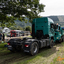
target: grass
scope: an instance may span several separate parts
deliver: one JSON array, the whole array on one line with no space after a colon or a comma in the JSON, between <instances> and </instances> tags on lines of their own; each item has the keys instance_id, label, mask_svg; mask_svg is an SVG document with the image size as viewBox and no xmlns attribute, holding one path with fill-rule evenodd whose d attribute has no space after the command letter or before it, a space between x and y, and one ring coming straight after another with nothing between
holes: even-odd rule
<instances>
[{"instance_id":1,"label":"grass","mask_svg":"<svg viewBox=\"0 0 64 64\"><path fill-rule=\"evenodd\" d=\"M42 48L42 49L40 49L39 53L37 55L34 56L31 56L29 54L26 54L22 52L19 52L19 53L11 53L9 50L7 50L7 48L4 47L4 45L6 45L7 43L2 43L2 44L0 44L0 61L4 62L5 61L6 63L5 64L64 64L64 60L61 61L57 61L58 57L60 56L61 58L64 58L64 42L62 42L61 44L58 44L54 46L53 48L50 49L49 48ZM10 54L9 53L10 53ZM6 61L7 60L7 61ZM2 64L2 63L1 63ZM3 64L4 64L4 63Z\"/></svg>"},{"instance_id":2,"label":"grass","mask_svg":"<svg viewBox=\"0 0 64 64\"><path fill-rule=\"evenodd\" d=\"M10 52L11 51L7 50L8 49L4 46L8 44L6 43L1 43L0 46L0 56L6 54Z\"/></svg>"},{"instance_id":3,"label":"grass","mask_svg":"<svg viewBox=\"0 0 64 64\"><path fill-rule=\"evenodd\" d=\"M47 49L43 48L46 49L42 51L36 55L25 59L26 60L21 61L23 60L16 62L12 63L15 64L64 64L64 60L60 61L57 61L58 57L61 56L59 57L64 58L64 42L63 42L60 44L55 45L52 49ZM58 47L58 51L57 49Z\"/></svg>"},{"instance_id":4,"label":"grass","mask_svg":"<svg viewBox=\"0 0 64 64\"><path fill-rule=\"evenodd\" d=\"M1 43L0 46L0 48L4 48L4 45L7 45L7 43Z\"/></svg>"},{"instance_id":5,"label":"grass","mask_svg":"<svg viewBox=\"0 0 64 64\"><path fill-rule=\"evenodd\" d=\"M6 43L1 43L0 46L0 53L7 49L7 48L4 46L8 44Z\"/></svg>"}]
</instances>

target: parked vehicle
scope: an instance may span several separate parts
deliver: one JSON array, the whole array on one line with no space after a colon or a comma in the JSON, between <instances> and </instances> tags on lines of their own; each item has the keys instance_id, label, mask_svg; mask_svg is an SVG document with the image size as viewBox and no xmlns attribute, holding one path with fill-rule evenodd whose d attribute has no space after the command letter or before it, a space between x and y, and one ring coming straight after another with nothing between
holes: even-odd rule
<instances>
[{"instance_id":1,"label":"parked vehicle","mask_svg":"<svg viewBox=\"0 0 64 64\"><path fill-rule=\"evenodd\" d=\"M61 43L63 40L63 35L64 37L63 32L63 31L60 25L55 25L55 34L54 39L55 37L54 41L57 42Z\"/></svg>"},{"instance_id":2,"label":"parked vehicle","mask_svg":"<svg viewBox=\"0 0 64 64\"><path fill-rule=\"evenodd\" d=\"M10 33L11 37L23 36L24 36L24 31L18 30L11 30Z\"/></svg>"},{"instance_id":3,"label":"parked vehicle","mask_svg":"<svg viewBox=\"0 0 64 64\"><path fill-rule=\"evenodd\" d=\"M61 42L64 38L63 31L60 26L61 25L58 25L54 24L53 20L49 18L45 17L41 18L37 18L33 20L32 25L32 38L23 38L23 40L18 40L19 42L18 41L17 43L17 39L13 39L12 41L8 41L8 49L11 51L15 51L19 48L20 49L18 50L23 49L24 52L27 52L31 54L32 55L33 55L37 54L40 48L48 46L48 47L52 48L54 44L56 41L60 41Z\"/></svg>"}]
</instances>

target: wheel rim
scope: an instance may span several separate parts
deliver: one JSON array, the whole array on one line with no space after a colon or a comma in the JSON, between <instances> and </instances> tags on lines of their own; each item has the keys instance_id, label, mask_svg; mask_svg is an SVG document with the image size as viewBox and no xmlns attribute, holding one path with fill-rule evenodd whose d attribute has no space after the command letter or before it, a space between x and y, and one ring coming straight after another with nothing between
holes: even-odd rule
<instances>
[{"instance_id":1,"label":"wheel rim","mask_svg":"<svg viewBox=\"0 0 64 64\"><path fill-rule=\"evenodd\" d=\"M35 54L37 51L37 46L35 45L33 49Z\"/></svg>"}]
</instances>

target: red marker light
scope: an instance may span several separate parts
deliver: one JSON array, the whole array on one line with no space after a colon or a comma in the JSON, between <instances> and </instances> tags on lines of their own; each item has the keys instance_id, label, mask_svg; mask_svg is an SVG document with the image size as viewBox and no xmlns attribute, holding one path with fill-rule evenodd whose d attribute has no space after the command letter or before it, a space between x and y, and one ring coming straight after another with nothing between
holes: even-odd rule
<instances>
[{"instance_id":1,"label":"red marker light","mask_svg":"<svg viewBox=\"0 0 64 64\"><path fill-rule=\"evenodd\" d=\"M25 47L29 47L29 45L25 45Z\"/></svg>"},{"instance_id":2,"label":"red marker light","mask_svg":"<svg viewBox=\"0 0 64 64\"><path fill-rule=\"evenodd\" d=\"M10 45L10 43L6 43L9 45Z\"/></svg>"}]
</instances>

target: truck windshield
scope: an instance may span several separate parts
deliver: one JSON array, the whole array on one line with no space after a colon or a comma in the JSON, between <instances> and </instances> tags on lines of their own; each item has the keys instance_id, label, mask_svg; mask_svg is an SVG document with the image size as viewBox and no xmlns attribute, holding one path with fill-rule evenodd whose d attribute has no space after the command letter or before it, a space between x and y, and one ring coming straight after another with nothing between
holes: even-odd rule
<instances>
[{"instance_id":1,"label":"truck windshield","mask_svg":"<svg viewBox=\"0 0 64 64\"><path fill-rule=\"evenodd\" d=\"M58 29L58 25L55 24L54 27L54 29Z\"/></svg>"},{"instance_id":2,"label":"truck windshield","mask_svg":"<svg viewBox=\"0 0 64 64\"><path fill-rule=\"evenodd\" d=\"M51 27L52 28L54 28L54 24L52 22Z\"/></svg>"}]
</instances>

